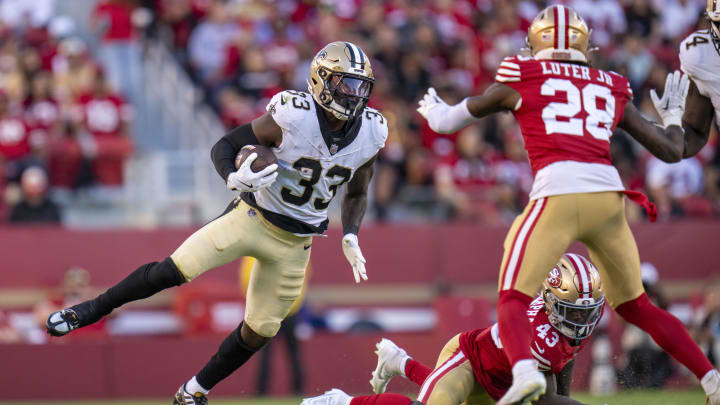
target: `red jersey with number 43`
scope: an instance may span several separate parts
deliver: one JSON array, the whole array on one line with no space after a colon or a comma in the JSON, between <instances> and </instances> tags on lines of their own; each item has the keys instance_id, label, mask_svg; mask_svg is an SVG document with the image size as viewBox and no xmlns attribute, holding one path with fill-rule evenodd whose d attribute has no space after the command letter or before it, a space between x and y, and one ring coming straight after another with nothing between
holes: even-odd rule
<instances>
[{"instance_id":1,"label":"red jersey with number 43","mask_svg":"<svg viewBox=\"0 0 720 405\"><path fill-rule=\"evenodd\" d=\"M505 58L498 69L495 80L516 90L522 97L520 104L513 112L520 127L533 171L539 184L535 184L531 193L531 199L557 194L621 190L622 184L611 162L609 140L615 128L622 117L625 106L632 98L632 91L626 78L614 72L608 72L580 64L536 59L519 55ZM561 162L577 162L576 164L560 165L551 169L552 173L540 173L545 167ZM569 183L565 185L551 184L557 182Z\"/></svg>"},{"instance_id":2,"label":"red jersey with number 43","mask_svg":"<svg viewBox=\"0 0 720 405\"><path fill-rule=\"evenodd\" d=\"M477 329L462 333L460 337L460 348L470 363L477 380L486 390L491 397L496 400L503 396L512 384L512 369L504 351L498 332L498 325L494 324L491 328ZM562 335L551 325L545 312L542 297L538 297L530 304L527 314L534 331L533 340L531 344L531 352L538 362L540 370L546 372L559 373L568 362L588 343L589 339L585 339L577 346L571 346L569 339Z\"/></svg>"}]
</instances>

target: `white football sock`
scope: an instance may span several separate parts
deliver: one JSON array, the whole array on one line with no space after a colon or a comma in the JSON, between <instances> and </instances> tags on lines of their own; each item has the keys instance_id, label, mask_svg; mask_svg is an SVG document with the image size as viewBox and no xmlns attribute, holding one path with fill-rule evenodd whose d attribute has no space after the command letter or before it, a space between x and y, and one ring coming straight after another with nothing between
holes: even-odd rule
<instances>
[{"instance_id":1,"label":"white football sock","mask_svg":"<svg viewBox=\"0 0 720 405\"><path fill-rule=\"evenodd\" d=\"M717 369L713 369L708 372L701 380L701 385L707 395L709 395L720 389L720 373Z\"/></svg>"},{"instance_id":2,"label":"white football sock","mask_svg":"<svg viewBox=\"0 0 720 405\"><path fill-rule=\"evenodd\" d=\"M206 389L201 386L197 381L195 376L193 376L185 385L185 390L192 395L197 392L200 392L206 395L210 392Z\"/></svg>"}]
</instances>

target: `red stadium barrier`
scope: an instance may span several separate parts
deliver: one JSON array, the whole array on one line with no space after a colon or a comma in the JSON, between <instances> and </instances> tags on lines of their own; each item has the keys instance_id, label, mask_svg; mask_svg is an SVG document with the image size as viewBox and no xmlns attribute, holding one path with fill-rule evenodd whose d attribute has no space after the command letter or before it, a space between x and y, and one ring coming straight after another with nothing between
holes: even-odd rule
<instances>
[{"instance_id":1,"label":"red stadium barrier","mask_svg":"<svg viewBox=\"0 0 720 405\"><path fill-rule=\"evenodd\" d=\"M2 397L10 400L133 397L158 397L171 395L180 383L196 372L216 349L222 337L212 335L193 337L106 338L99 341L79 339L58 340L49 345L0 345L0 357L5 365L0 372L0 380L8 382ZM91 270L94 285L105 286L112 284L142 263L160 259L171 252L193 230L113 231L69 231L60 229L6 228L0 230L0 252L3 279L0 290L57 285L68 266L81 266ZM359 236L368 262L369 284L430 284L439 280L456 285L493 285L496 281L505 229L458 225L432 226L367 226ZM720 223L707 221L658 224L638 224L634 228L642 258L657 264L663 281L694 279L701 281L718 274L716 252ZM376 334L351 335L318 334L303 346L307 395L336 386L342 387L353 393L370 393L367 380L374 365L373 345L381 336ZM487 317L490 303L475 300L469 305L449 296L435 301L440 319L433 333L389 334L419 359L431 364L445 341L463 329L492 322ZM313 245L313 270L311 286L353 284L349 268L340 250L340 232L332 229L328 239L316 238ZM253 394L257 366L253 361L213 391L213 397ZM288 394L289 372L281 356L275 355L271 394ZM201 280L237 285L237 271L233 264L204 275ZM589 350L582 354L576 368L575 385L586 387L589 364ZM397 381L390 389L400 392L413 392L411 383Z\"/></svg>"},{"instance_id":2,"label":"red stadium barrier","mask_svg":"<svg viewBox=\"0 0 720 405\"><path fill-rule=\"evenodd\" d=\"M3 277L1 288L57 285L66 269L72 266L82 266L90 271L95 285L105 286L113 284L141 264L165 258L195 229L71 231L55 228L0 228L0 254ZM370 284L401 283L431 283L439 278L452 283L496 283L506 228L465 225L397 226L366 226L360 232L360 242L366 257ZM661 279L704 279L718 273L717 242L720 235L720 221L686 221L658 224L638 224L633 227L643 261L653 262L659 267ZM347 263L340 249L341 231L334 229L328 232L329 238L314 238L312 255L313 271L311 285L334 284L352 284ZM222 269L209 272L199 280L237 283L235 264L229 264ZM578 243L571 250L583 250Z\"/></svg>"}]
</instances>

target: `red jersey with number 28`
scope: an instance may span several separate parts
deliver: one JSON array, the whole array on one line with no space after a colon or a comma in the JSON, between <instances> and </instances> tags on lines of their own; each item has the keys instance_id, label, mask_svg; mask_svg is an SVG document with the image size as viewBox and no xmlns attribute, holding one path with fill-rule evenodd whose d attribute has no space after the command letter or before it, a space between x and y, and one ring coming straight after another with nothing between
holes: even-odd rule
<instances>
[{"instance_id":1,"label":"red jersey with number 28","mask_svg":"<svg viewBox=\"0 0 720 405\"><path fill-rule=\"evenodd\" d=\"M513 113L520 126L532 168L535 173L549 164L561 161L573 161L611 165L609 142L610 136L622 117L625 106L632 98L632 91L626 78L614 72L607 72L580 64L536 59L517 55L505 58L498 69L495 80L516 90L522 97L521 105Z\"/></svg>"},{"instance_id":2,"label":"red jersey with number 28","mask_svg":"<svg viewBox=\"0 0 720 405\"><path fill-rule=\"evenodd\" d=\"M477 329L465 332L460 335L460 348L470 363L479 384L483 386L491 397L496 400L502 397L512 384L512 371L498 334L498 325L494 324L491 328ZM569 339L559 333L550 323L544 309L544 303L540 295L530 305L527 312L528 318L534 331L533 340L531 344L531 352L537 361L540 370L546 372L559 373L568 362L588 343L589 339L585 339L577 346L571 346Z\"/></svg>"}]
</instances>

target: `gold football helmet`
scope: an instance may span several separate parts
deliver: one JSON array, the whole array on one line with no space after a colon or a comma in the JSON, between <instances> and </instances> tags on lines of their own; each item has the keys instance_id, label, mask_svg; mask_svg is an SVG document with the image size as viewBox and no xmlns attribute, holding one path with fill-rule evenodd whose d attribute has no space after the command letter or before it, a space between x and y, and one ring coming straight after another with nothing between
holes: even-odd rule
<instances>
[{"instance_id":1,"label":"gold football helmet","mask_svg":"<svg viewBox=\"0 0 720 405\"><path fill-rule=\"evenodd\" d=\"M556 5L545 8L535 18L529 28L526 41L532 55L537 59L548 59L552 60L588 62L588 54L590 50L590 39L591 31L586 23L574 9L561 5Z\"/></svg>"},{"instance_id":2,"label":"gold football helmet","mask_svg":"<svg viewBox=\"0 0 720 405\"><path fill-rule=\"evenodd\" d=\"M327 45L316 54L311 63L308 84L308 88L314 99L322 108L330 112L338 119L347 120L354 118L362 112L368 101L374 82L374 78L368 56L357 46L348 42L337 41Z\"/></svg>"},{"instance_id":3,"label":"gold football helmet","mask_svg":"<svg viewBox=\"0 0 720 405\"><path fill-rule=\"evenodd\" d=\"M717 52L720 54L720 0L707 0L706 12L710 25L710 29L709 29L712 39L712 40Z\"/></svg>"},{"instance_id":4,"label":"gold football helmet","mask_svg":"<svg viewBox=\"0 0 720 405\"><path fill-rule=\"evenodd\" d=\"M567 253L563 256L558 263L551 271L543 284L542 291L546 311L551 324L566 337L578 340L587 338L592 332L600 318L604 302L604 295L598 271L592 263L581 255Z\"/></svg>"}]
</instances>

